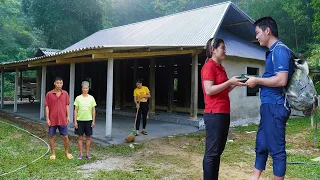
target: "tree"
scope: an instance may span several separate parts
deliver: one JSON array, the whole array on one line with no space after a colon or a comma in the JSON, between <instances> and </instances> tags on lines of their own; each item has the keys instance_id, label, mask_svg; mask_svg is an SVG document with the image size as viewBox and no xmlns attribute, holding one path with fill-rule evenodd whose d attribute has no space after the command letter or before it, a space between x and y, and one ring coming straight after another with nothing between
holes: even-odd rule
<instances>
[{"instance_id":1,"label":"tree","mask_svg":"<svg viewBox=\"0 0 320 180\"><path fill-rule=\"evenodd\" d=\"M98 0L67 0L69 1L61 0L22 0L23 10L27 15L31 17L34 25L38 28L42 30L46 39L48 46L51 48L63 49L73 44L90 35L103 28L103 22L102 18L104 14L104 8L102 1Z\"/></svg>"},{"instance_id":2,"label":"tree","mask_svg":"<svg viewBox=\"0 0 320 180\"><path fill-rule=\"evenodd\" d=\"M312 0L311 5L315 13L314 14L314 19L312 25L315 35L316 40L320 40L320 1L318 0Z\"/></svg>"},{"instance_id":3,"label":"tree","mask_svg":"<svg viewBox=\"0 0 320 180\"><path fill-rule=\"evenodd\" d=\"M27 23L25 18L20 10L21 5L19 1L13 0L7 0L0 3L0 62L8 61L21 60L26 58L32 56L36 47L43 44L43 41L41 41L42 33L37 29L32 27Z\"/></svg>"},{"instance_id":4,"label":"tree","mask_svg":"<svg viewBox=\"0 0 320 180\"><path fill-rule=\"evenodd\" d=\"M311 24L312 17L314 12L310 5L311 0L304 0L306 1L298 0L287 1L285 0L263 0L265 1L257 0L241 0L238 5L247 13L254 19L258 19L265 16L271 16L276 20L278 27L279 34L279 38L291 48L301 53L306 53L309 47L309 44L313 42L313 36L314 36Z\"/></svg>"}]
</instances>

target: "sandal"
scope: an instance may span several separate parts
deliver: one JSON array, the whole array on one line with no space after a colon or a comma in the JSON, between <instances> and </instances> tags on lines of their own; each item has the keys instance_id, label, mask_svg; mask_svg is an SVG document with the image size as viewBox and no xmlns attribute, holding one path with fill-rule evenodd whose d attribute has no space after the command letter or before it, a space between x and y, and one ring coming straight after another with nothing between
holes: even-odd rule
<instances>
[{"instance_id":1,"label":"sandal","mask_svg":"<svg viewBox=\"0 0 320 180\"><path fill-rule=\"evenodd\" d=\"M139 134L135 133L134 134L135 136L139 136Z\"/></svg>"},{"instance_id":2,"label":"sandal","mask_svg":"<svg viewBox=\"0 0 320 180\"><path fill-rule=\"evenodd\" d=\"M67 154L66 157L69 159L73 159L73 156L71 154Z\"/></svg>"},{"instance_id":3,"label":"sandal","mask_svg":"<svg viewBox=\"0 0 320 180\"><path fill-rule=\"evenodd\" d=\"M56 156L54 155L52 155L48 158L51 160L55 160L56 158Z\"/></svg>"},{"instance_id":4,"label":"sandal","mask_svg":"<svg viewBox=\"0 0 320 180\"><path fill-rule=\"evenodd\" d=\"M145 135L147 135L147 132L145 131L140 132Z\"/></svg>"}]
</instances>

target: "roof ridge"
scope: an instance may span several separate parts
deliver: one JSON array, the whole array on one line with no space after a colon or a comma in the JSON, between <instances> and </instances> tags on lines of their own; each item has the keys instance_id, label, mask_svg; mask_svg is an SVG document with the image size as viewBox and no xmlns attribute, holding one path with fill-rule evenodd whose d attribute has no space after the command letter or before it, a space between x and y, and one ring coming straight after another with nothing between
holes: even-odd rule
<instances>
[{"instance_id":1,"label":"roof ridge","mask_svg":"<svg viewBox=\"0 0 320 180\"><path fill-rule=\"evenodd\" d=\"M150 21L152 21L168 17L186 13L199 10L202 9L203 9L216 6L224 4L229 4L227 5L234 4L230 1L225 1L227 2L216 3L218 4L213 4L206 6L200 7L193 9L188 10L175 13L159 17L155 18L142 21L132 23L119 26L109 28L100 30L96 32L97 34L97 32L110 30L124 27L131 25L137 24L140 23L144 23Z\"/></svg>"}]
</instances>

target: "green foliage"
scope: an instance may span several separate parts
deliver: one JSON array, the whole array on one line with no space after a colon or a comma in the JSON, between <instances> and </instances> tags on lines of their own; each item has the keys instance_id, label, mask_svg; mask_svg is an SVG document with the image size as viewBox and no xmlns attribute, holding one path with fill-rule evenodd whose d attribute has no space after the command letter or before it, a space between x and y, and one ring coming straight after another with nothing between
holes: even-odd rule
<instances>
[{"instance_id":1,"label":"green foliage","mask_svg":"<svg viewBox=\"0 0 320 180\"><path fill-rule=\"evenodd\" d=\"M32 56L36 49L40 47L46 47L59 49L63 49L73 44L99 30L112 27L124 25L175 13L218 3L225 2L225 0L116 0L41 0L1 0L0 7L0 61L10 61L24 59ZM278 23L280 37L288 46L312 59L318 59L319 54L317 49L320 37L320 1L316 0L294 0L290 1L282 0L233 0L233 2L248 14L255 19L265 16L272 16Z\"/></svg>"},{"instance_id":2,"label":"green foliage","mask_svg":"<svg viewBox=\"0 0 320 180\"><path fill-rule=\"evenodd\" d=\"M115 0L111 2L111 7L107 13L108 19L112 26L119 26L150 19L172 14L183 11L201 7L218 3L225 2L225 0L174 0L176 1L170 0L136 0L132 1L122 0ZM240 0L234 0L235 3Z\"/></svg>"},{"instance_id":3,"label":"green foliage","mask_svg":"<svg viewBox=\"0 0 320 180\"><path fill-rule=\"evenodd\" d=\"M69 1L61 0L22 0L23 10L33 21L33 24L38 28L42 30L46 38L47 43L49 48L63 49L101 29L102 29L103 22L102 18L105 14L103 6L103 2L98 0L67 0Z\"/></svg>"},{"instance_id":4,"label":"green foliage","mask_svg":"<svg viewBox=\"0 0 320 180\"><path fill-rule=\"evenodd\" d=\"M42 32L35 28L33 28L27 23L26 19L20 11L20 1L14 0L7 0L0 3L0 62L9 61L19 60L24 59L33 55L35 48L44 45L42 39L41 41L42 36Z\"/></svg>"},{"instance_id":5,"label":"green foliage","mask_svg":"<svg viewBox=\"0 0 320 180\"><path fill-rule=\"evenodd\" d=\"M316 35L315 36L317 40L320 40L320 1L318 0L312 0L311 5L314 11L314 20L312 24L312 26Z\"/></svg>"},{"instance_id":6,"label":"green foliage","mask_svg":"<svg viewBox=\"0 0 320 180\"><path fill-rule=\"evenodd\" d=\"M311 67L315 69L319 69L320 67L320 44L315 44L309 49L311 49L311 53L308 59L308 62Z\"/></svg>"},{"instance_id":7,"label":"green foliage","mask_svg":"<svg viewBox=\"0 0 320 180\"><path fill-rule=\"evenodd\" d=\"M279 38L291 48L300 53L305 53L308 49L308 44L313 42L313 36L312 21L313 10L310 5L311 0L302 1L300 0L294 0L290 1L282 0L268 0L263 1L259 0L241 0L238 5L242 9L252 17L252 18L257 19L267 16L273 17L276 21L278 26ZM268 11L265 10L268 9Z\"/></svg>"}]
</instances>

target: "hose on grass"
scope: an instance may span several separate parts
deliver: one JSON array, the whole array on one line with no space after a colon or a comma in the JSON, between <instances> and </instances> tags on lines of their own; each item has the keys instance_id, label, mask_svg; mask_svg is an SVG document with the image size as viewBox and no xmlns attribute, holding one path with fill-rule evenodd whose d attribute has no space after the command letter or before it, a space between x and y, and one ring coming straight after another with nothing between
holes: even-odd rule
<instances>
[{"instance_id":1,"label":"hose on grass","mask_svg":"<svg viewBox=\"0 0 320 180\"><path fill-rule=\"evenodd\" d=\"M287 164L298 165L320 165L320 163L316 163L306 162L287 162Z\"/></svg>"},{"instance_id":2,"label":"hose on grass","mask_svg":"<svg viewBox=\"0 0 320 180\"><path fill-rule=\"evenodd\" d=\"M30 162L29 164L30 164L34 163L42 158L46 155L47 155L50 149L50 147L48 143L41 138L33 134L26 130L12 124L7 123L2 121L0 121L0 123L2 123L16 128L29 134L35 138L40 140L41 141L46 144L47 148L47 150L44 154ZM1 174L0 173L0 177L2 177L16 172L19 171L28 166L28 164L27 164L25 165L24 165L15 170Z\"/></svg>"},{"instance_id":3,"label":"hose on grass","mask_svg":"<svg viewBox=\"0 0 320 180\"><path fill-rule=\"evenodd\" d=\"M317 140L318 128L318 107L320 103L317 96L316 98L315 96L315 103L313 104L312 115L310 116L314 117L315 121L315 128L314 141L314 145L316 149L317 145L316 147ZM287 164L298 165L320 165L320 163L303 162L287 162Z\"/></svg>"}]
</instances>

